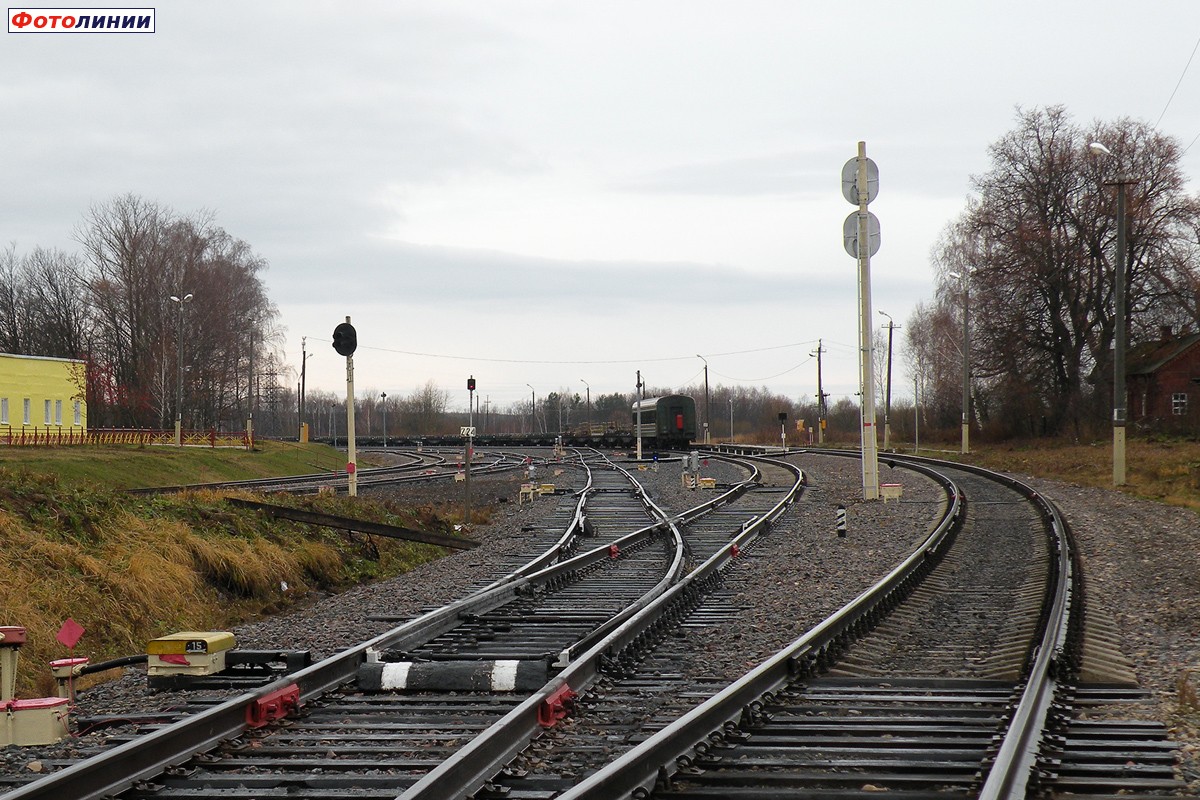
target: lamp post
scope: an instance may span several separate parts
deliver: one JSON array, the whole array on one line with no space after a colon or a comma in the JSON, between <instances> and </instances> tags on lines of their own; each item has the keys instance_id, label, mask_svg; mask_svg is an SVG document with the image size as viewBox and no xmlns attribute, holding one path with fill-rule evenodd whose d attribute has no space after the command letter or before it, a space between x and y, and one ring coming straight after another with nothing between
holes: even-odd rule
<instances>
[{"instance_id":1,"label":"lamp post","mask_svg":"<svg viewBox=\"0 0 1200 800\"><path fill-rule=\"evenodd\" d=\"M190 292L181 297L170 295L170 301L177 303L179 307L178 324L178 333L176 345L177 349L177 398L175 428L175 445L182 447L182 394L183 372L182 356L183 344L183 322L185 305L192 300L193 296Z\"/></svg>"},{"instance_id":2,"label":"lamp post","mask_svg":"<svg viewBox=\"0 0 1200 800\"><path fill-rule=\"evenodd\" d=\"M591 413L590 390L590 384L585 380L581 378L581 382L585 383L587 399L587 435L591 436Z\"/></svg>"},{"instance_id":3,"label":"lamp post","mask_svg":"<svg viewBox=\"0 0 1200 800\"><path fill-rule=\"evenodd\" d=\"M890 403L892 383L892 357L893 335L894 329L901 326L896 326L890 315L880 309L879 314L888 318L888 341L884 420L884 450L889 449L890 435Z\"/></svg>"},{"instance_id":4,"label":"lamp post","mask_svg":"<svg viewBox=\"0 0 1200 800\"><path fill-rule=\"evenodd\" d=\"M307 360L315 354L306 353L306 337L302 337L302 356L301 377L299 387L299 410L300 418L299 422L301 427L306 426L306 416L307 412L306 401L306 368Z\"/></svg>"},{"instance_id":5,"label":"lamp post","mask_svg":"<svg viewBox=\"0 0 1200 800\"><path fill-rule=\"evenodd\" d=\"M1114 180L1104 182L1106 186L1117 186L1117 234L1114 283L1114 306L1113 417L1113 486L1121 486L1126 484L1126 419L1127 406L1125 384L1126 329L1127 321L1126 294L1127 254L1126 237L1127 233L1126 186L1135 180L1127 175L1118 175ZM1111 151L1100 142L1089 143L1089 150L1096 156L1111 157Z\"/></svg>"},{"instance_id":6,"label":"lamp post","mask_svg":"<svg viewBox=\"0 0 1200 800\"><path fill-rule=\"evenodd\" d=\"M386 421L386 400L387 396L386 392L381 392L382 417L383 421L383 448L387 449L387 430L388 432Z\"/></svg>"},{"instance_id":7,"label":"lamp post","mask_svg":"<svg viewBox=\"0 0 1200 800\"><path fill-rule=\"evenodd\" d=\"M970 396L970 372L969 353L970 349L969 326L969 287L968 283L969 273L963 274L956 272L949 272L950 277L961 280L963 299L962 387L962 429L961 454L969 454Z\"/></svg>"},{"instance_id":8,"label":"lamp post","mask_svg":"<svg viewBox=\"0 0 1200 800\"><path fill-rule=\"evenodd\" d=\"M526 384L529 388L529 432L530 438L538 432L538 392L534 391L534 385Z\"/></svg>"},{"instance_id":9,"label":"lamp post","mask_svg":"<svg viewBox=\"0 0 1200 800\"><path fill-rule=\"evenodd\" d=\"M704 363L705 387L705 405L703 429L704 433L704 442L706 446L710 443L709 428L710 411L709 402L708 364L706 359L701 355L697 354L697 357L701 359Z\"/></svg>"}]
</instances>

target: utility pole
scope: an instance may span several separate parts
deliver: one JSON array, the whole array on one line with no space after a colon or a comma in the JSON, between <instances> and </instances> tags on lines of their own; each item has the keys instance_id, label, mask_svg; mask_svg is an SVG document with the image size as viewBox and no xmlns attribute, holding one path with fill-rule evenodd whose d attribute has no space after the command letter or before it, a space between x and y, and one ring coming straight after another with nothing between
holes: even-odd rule
<instances>
[{"instance_id":1,"label":"utility pole","mask_svg":"<svg viewBox=\"0 0 1200 800\"><path fill-rule=\"evenodd\" d=\"M246 426L247 439L253 447L254 427L254 415L257 396L255 361L255 343L254 330L252 327L250 331L249 372L248 405L248 418Z\"/></svg>"},{"instance_id":2,"label":"utility pole","mask_svg":"<svg viewBox=\"0 0 1200 800\"><path fill-rule=\"evenodd\" d=\"M641 426L642 410L640 400L644 400L644 393L640 370L637 370L637 378L635 400L635 405L637 409L635 424L636 442L636 460L641 462L642 456L642 435Z\"/></svg>"},{"instance_id":3,"label":"utility pole","mask_svg":"<svg viewBox=\"0 0 1200 800\"><path fill-rule=\"evenodd\" d=\"M903 327L894 324L891 316L881 310L880 314L888 318L888 343L884 419L884 434L883 447L885 451L889 448L890 436L890 404L892 384L892 361L893 333L895 329Z\"/></svg>"},{"instance_id":4,"label":"utility pole","mask_svg":"<svg viewBox=\"0 0 1200 800\"><path fill-rule=\"evenodd\" d=\"M587 399L587 436L591 436L591 412L590 389L590 384L585 380L581 378L580 380L585 383Z\"/></svg>"},{"instance_id":5,"label":"utility pole","mask_svg":"<svg viewBox=\"0 0 1200 800\"><path fill-rule=\"evenodd\" d=\"M817 376L818 390L817 394L818 406L818 444L824 444L824 432L826 425L826 404L825 400L826 396L823 391L822 382L822 355L823 351L822 342L824 340L818 339L818 347L815 354L817 359Z\"/></svg>"},{"instance_id":6,"label":"utility pole","mask_svg":"<svg viewBox=\"0 0 1200 800\"><path fill-rule=\"evenodd\" d=\"M306 364L307 360L306 345L306 337L302 337L302 362L299 392L300 401L299 408L300 419L299 424L302 427L305 421L305 400L306 378Z\"/></svg>"},{"instance_id":7,"label":"utility pole","mask_svg":"<svg viewBox=\"0 0 1200 800\"><path fill-rule=\"evenodd\" d=\"M704 436L704 442L706 446L710 444L710 435L709 431L710 411L709 395L708 366L707 360L701 355L697 354L697 357L701 358L704 363L705 397L704 416L703 430Z\"/></svg>"},{"instance_id":8,"label":"utility pole","mask_svg":"<svg viewBox=\"0 0 1200 800\"><path fill-rule=\"evenodd\" d=\"M919 381L918 377L914 376L914 454L919 453L919 425L920 409L919 386Z\"/></svg>"}]
</instances>

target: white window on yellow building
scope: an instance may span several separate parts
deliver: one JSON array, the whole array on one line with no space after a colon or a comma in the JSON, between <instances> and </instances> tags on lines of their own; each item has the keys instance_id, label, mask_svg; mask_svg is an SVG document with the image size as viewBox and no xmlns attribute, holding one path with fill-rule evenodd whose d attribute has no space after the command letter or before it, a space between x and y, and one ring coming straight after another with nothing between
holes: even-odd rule
<instances>
[{"instance_id":1,"label":"white window on yellow building","mask_svg":"<svg viewBox=\"0 0 1200 800\"><path fill-rule=\"evenodd\" d=\"M51 423L51 400L47 399L44 402L44 406L43 425L49 427Z\"/></svg>"},{"instance_id":2,"label":"white window on yellow building","mask_svg":"<svg viewBox=\"0 0 1200 800\"><path fill-rule=\"evenodd\" d=\"M31 425L31 402L30 398L23 398L23 425Z\"/></svg>"},{"instance_id":3,"label":"white window on yellow building","mask_svg":"<svg viewBox=\"0 0 1200 800\"><path fill-rule=\"evenodd\" d=\"M74 419L73 424L76 426L82 426L82 415L81 402L78 400L74 400Z\"/></svg>"},{"instance_id":4,"label":"white window on yellow building","mask_svg":"<svg viewBox=\"0 0 1200 800\"><path fill-rule=\"evenodd\" d=\"M63 424L62 419L62 400L58 398L55 402L55 425L60 426Z\"/></svg>"},{"instance_id":5,"label":"white window on yellow building","mask_svg":"<svg viewBox=\"0 0 1200 800\"><path fill-rule=\"evenodd\" d=\"M0 425L9 425L9 417L8 398L0 398Z\"/></svg>"}]
</instances>

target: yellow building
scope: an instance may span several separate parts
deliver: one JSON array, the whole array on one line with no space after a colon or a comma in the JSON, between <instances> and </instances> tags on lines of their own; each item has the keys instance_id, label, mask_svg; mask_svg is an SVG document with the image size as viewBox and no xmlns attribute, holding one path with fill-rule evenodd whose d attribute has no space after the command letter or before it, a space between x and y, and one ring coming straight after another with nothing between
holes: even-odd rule
<instances>
[{"instance_id":1,"label":"yellow building","mask_svg":"<svg viewBox=\"0 0 1200 800\"><path fill-rule=\"evenodd\" d=\"M86 432L85 363L79 360L19 355L0 353L0 444L21 436L42 438L64 436L80 437Z\"/></svg>"}]
</instances>

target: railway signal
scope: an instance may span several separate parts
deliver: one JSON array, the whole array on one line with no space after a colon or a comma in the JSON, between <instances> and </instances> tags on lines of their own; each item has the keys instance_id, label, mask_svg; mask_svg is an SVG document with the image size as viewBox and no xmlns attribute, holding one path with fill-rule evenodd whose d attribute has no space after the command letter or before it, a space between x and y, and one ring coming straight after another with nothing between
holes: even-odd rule
<instances>
[{"instance_id":1,"label":"railway signal","mask_svg":"<svg viewBox=\"0 0 1200 800\"><path fill-rule=\"evenodd\" d=\"M469 525L471 521L471 468L473 453L473 438L476 432L473 419L474 407L474 392L477 385L473 375L467 378L467 387L469 395L468 406L468 426L462 429L462 433L466 438L465 446L464 495L464 520Z\"/></svg>"},{"instance_id":2,"label":"railway signal","mask_svg":"<svg viewBox=\"0 0 1200 800\"><path fill-rule=\"evenodd\" d=\"M843 196L859 209L845 220L843 231L846 250L858 263L859 318L860 328L860 385L862 401L861 426L863 489L863 497L867 500L879 500L878 462L874 392L873 353L873 338L871 324L870 258L879 249L879 222L866 207L878 195L879 183L878 167L866 154L865 141L858 143L858 156L846 162L841 172Z\"/></svg>"},{"instance_id":3,"label":"railway signal","mask_svg":"<svg viewBox=\"0 0 1200 800\"><path fill-rule=\"evenodd\" d=\"M351 318L347 315L345 322L336 326L333 333L333 347L341 355L346 357L347 398L346 402L347 420L347 437L348 455L347 459L348 493L351 497L356 496L357 490L354 393L353 372L353 354L357 346L357 337L355 329L351 323Z\"/></svg>"},{"instance_id":4,"label":"railway signal","mask_svg":"<svg viewBox=\"0 0 1200 800\"><path fill-rule=\"evenodd\" d=\"M338 354L347 357L351 357L355 351L357 346L357 340L356 331L349 321L349 317L347 317L347 321L336 326L333 332L333 341L332 346Z\"/></svg>"}]
</instances>

